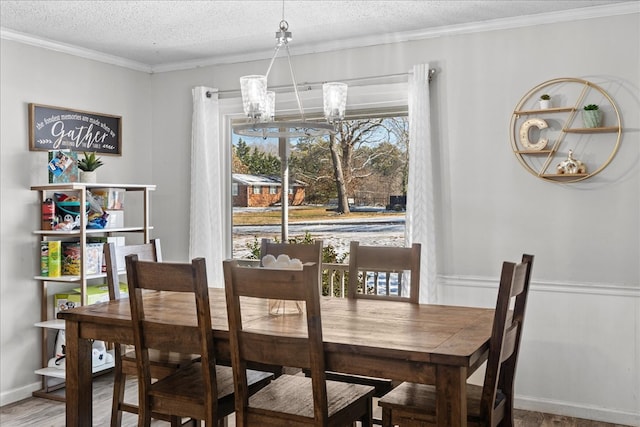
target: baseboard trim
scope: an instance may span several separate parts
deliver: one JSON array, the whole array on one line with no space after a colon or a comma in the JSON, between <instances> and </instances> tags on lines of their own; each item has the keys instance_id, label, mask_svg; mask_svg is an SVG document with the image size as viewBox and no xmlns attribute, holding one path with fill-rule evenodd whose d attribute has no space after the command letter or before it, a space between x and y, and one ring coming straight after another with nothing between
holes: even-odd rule
<instances>
[{"instance_id":1,"label":"baseboard trim","mask_svg":"<svg viewBox=\"0 0 640 427\"><path fill-rule=\"evenodd\" d=\"M524 396L516 396L514 406L518 409L530 411L541 412L558 415L610 423L628 426L636 426L640 425L640 412L636 413L628 412L606 408L578 405L567 402L556 401Z\"/></svg>"},{"instance_id":2,"label":"baseboard trim","mask_svg":"<svg viewBox=\"0 0 640 427\"><path fill-rule=\"evenodd\" d=\"M38 381L19 388L13 389L0 393L0 407L8 405L30 397L32 397L32 393L41 389L42 387L42 381Z\"/></svg>"}]
</instances>

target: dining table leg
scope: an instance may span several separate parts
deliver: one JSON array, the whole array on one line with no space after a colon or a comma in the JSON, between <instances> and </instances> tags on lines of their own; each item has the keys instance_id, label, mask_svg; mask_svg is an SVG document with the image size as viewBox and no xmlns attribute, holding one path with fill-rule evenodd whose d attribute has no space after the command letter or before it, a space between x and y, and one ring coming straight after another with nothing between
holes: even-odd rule
<instances>
[{"instance_id":1,"label":"dining table leg","mask_svg":"<svg viewBox=\"0 0 640 427\"><path fill-rule=\"evenodd\" d=\"M90 340L80 339L80 332L79 323L67 320L65 323L66 357L65 391L66 407L66 427L84 427L92 425L92 355L91 357L92 344Z\"/></svg>"},{"instance_id":2,"label":"dining table leg","mask_svg":"<svg viewBox=\"0 0 640 427\"><path fill-rule=\"evenodd\" d=\"M436 414L438 426L459 426L463 427L467 426L467 409L466 386L467 371L466 367L443 365L438 365L436 371Z\"/></svg>"}]
</instances>

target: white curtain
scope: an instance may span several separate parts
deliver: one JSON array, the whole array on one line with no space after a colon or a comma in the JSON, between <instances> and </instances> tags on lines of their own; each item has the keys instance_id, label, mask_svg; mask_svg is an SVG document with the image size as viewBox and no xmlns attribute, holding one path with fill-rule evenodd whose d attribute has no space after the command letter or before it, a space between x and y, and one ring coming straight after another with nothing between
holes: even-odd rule
<instances>
[{"instance_id":1,"label":"white curtain","mask_svg":"<svg viewBox=\"0 0 640 427\"><path fill-rule=\"evenodd\" d=\"M221 287L224 282L222 270L222 262L225 256L224 251L223 216L225 190L223 186L226 181L222 175L225 169L220 167L224 152L220 138L219 123L219 105L217 89L202 87L196 87L192 89L193 103L191 158L190 232L190 238L189 249L190 259L197 257L205 257L207 264L207 277L210 286Z\"/></svg>"},{"instance_id":2,"label":"white curtain","mask_svg":"<svg viewBox=\"0 0 640 427\"><path fill-rule=\"evenodd\" d=\"M408 111L409 115L409 168L405 233L406 244L421 243L422 250L421 257L420 303L438 303L436 276L436 267L434 205L434 163L432 147L430 117L429 74L429 64L419 64L414 66L412 71L409 75Z\"/></svg>"}]
</instances>

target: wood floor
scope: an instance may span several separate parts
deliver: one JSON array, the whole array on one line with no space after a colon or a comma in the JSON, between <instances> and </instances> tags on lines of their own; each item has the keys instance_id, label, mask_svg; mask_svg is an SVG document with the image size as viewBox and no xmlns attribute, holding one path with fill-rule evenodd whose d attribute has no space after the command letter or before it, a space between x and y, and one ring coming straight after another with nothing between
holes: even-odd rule
<instances>
[{"instance_id":1,"label":"wood floor","mask_svg":"<svg viewBox=\"0 0 640 427\"><path fill-rule=\"evenodd\" d=\"M39 398L30 398L0 408L0 427L65 427L65 403ZM618 425L554 415L517 410L516 414L515 427L523 427L623 427ZM109 426L112 385L112 375L104 375L94 379L93 412L94 426L100 427ZM137 416L133 414L124 414L122 426L127 427L137 427ZM135 381L127 381L127 400L136 401L136 386ZM169 422L153 421L151 426L168 426ZM233 417L229 421L229 427L235 426ZM374 411L379 409L374 402Z\"/></svg>"}]
</instances>

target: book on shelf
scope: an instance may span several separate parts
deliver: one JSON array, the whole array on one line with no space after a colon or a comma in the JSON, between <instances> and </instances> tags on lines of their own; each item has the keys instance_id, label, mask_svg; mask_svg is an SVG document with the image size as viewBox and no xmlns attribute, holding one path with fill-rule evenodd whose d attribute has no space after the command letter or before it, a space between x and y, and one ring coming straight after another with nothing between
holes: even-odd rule
<instances>
[{"instance_id":1,"label":"book on shelf","mask_svg":"<svg viewBox=\"0 0 640 427\"><path fill-rule=\"evenodd\" d=\"M48 242L48 277L60 277L62 273L62 264L61 260L62 242L54 240Z\"/></svg>"},{"instance_id":2,"label":"book on shelf","mask_svg":"<svg viewBox=\"0 0 640 427\"><path fill-rule=\"evenodd\" d=\"M49 242L45 241L42 241L40 246L41 248L41 263L40 268L41 266L41 273L40 271L41 276L48 276L49 274Z\"/></svg>"}]
</instances>

